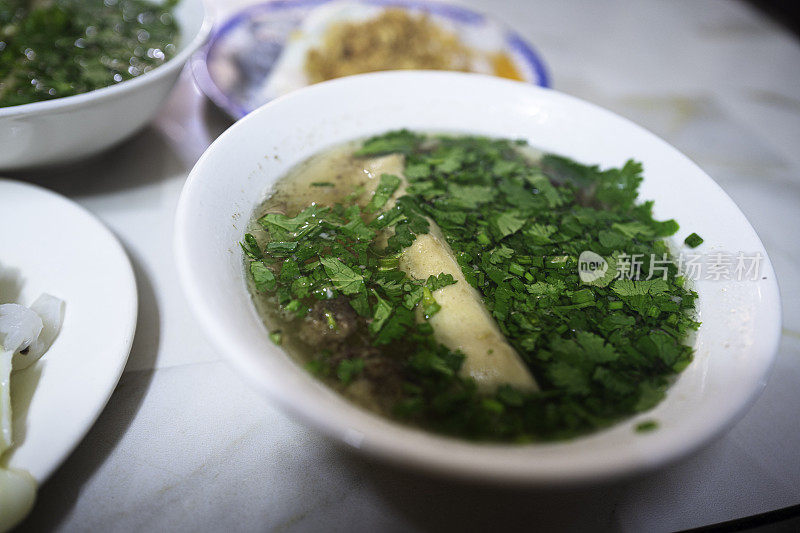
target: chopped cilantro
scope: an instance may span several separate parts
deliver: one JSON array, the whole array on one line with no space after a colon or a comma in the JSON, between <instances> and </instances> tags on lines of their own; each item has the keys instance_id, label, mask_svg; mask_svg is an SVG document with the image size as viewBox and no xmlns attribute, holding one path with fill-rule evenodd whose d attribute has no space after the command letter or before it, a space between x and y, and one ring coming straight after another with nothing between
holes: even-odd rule
<instances>
[{"instance_id":1,"label":"chopped cilantro","mask_svg":"<svg viewBox=\"0 0 800 533\"><path fill-rule=\"evenodd\" d=\"M647 420L636 425L635 430L640 433L645 433L653 431L659 428L659 424L654 420Z\"/></svg>"},{"instance_id":2,"label":"chopped cilantro","mask_svg":"<svg viewBox=\"0 0 800 533\"><path fill-rule=\"evenodd\" d=\"M320 212L316 206L312 205L294 217L289 217L279 213L270 213L260 218L258 222L267 230L273 233L275 237L282 237L286 234L295 234L304 228L313 224L314 217Z\"/></svg>"},{"instance_id":3,"label":"chopped cilantro","mask_svg":"<svg viewBox=\"0 0 800 533\"><path fill-rule=\"evenodd\" d=\"M273 291L276 285L276 279L274 273L260 261L253 261L250 265L250 271L255 283L256 290L261 291Z\"/></svg>"},{"instance_id":4,"label":"chopped cilantro","mask_svg":"<svg viewBox=\"0 0 800 533\"><path fill-rule=\"evenodd\" d=\"M413 312L402 306L395 308L392 314L381 329L375 336L374 341L374 345L386 345L404 337L407 333L415 328L415 318Z\"/></svg>"},{"instance_id":5,"label":"chopped cilantro","mask_svg":"<svg viewBox=\"0 0 800 533\"><path fill-rule=\"evenodd\" d=\"M349 221L340 227L340 230L348 236L359 240L370 241L376 236L376 232L365 223L361 216L360 210L358 206L353 206L347 210L346 215Z\"/></svg>"},{"instance_id":6,"label":"chopped cilantro","mask_svg":"<svg viewBox=\"0 0 800 533\"><path fill-rule=\"evenodd\" d=\"M431 291L435 291L439 289L456 283L456 281L451 274L440 273L438 276L431 275L426 282L426 287Z\"/></svg>"},{"instance_id":7,"label":"chopped cilantro","mask_svg":"<svg viewBox=\"0 0 800 533\"><path fill-rule=\"evenodd\" d=\"M361 149L356 152L355 156L366 156L379 155L391 153L408 153L415 149L423 137L412 133L407 130L401 130L377 136L367 140Z\"/></svg>"},{"instance_id":8,"label":"chopped cilantro","mask_svg":"<svg viewBox=\"0 0 800 533\"><path fill-rule=\"evenodd\" d=\"M422 304L425 318L428 319L430 318L441 310L441 306L434 300L431 290L427 287L423 287Z\"/></svg>"},{"instance_id":9,"label":"chopped cilantro","mask_svg":"<svg viewBox=\"0 0 800 533\"><path fill-rule=\"evenodd\" d=\"M686 245L692 248L696 248L704 242L704 239L696 233L691 233L684 241Z\"/></svg>"},{"instance_id":10,"label":"chopped cilantro","mask_svg":"<svg viewBox=\"0 0 800 533\"><path fill-rule=\"evenodd\" d=\"M247 232L244 237L244 241L240 244L245 254L250 258L255 260L259 260L262 258L263 254L259 245L257 241L253 235Z\"/></svg>"},{"instance_id":11,"label":"chopped cilantro","mask_svg":"<svg viewBox=\"0 0 800 533\"><path fill-rule=\"evenodd\" d=\"M379 183L367 209L374 212L383 207L391 196L397 189L401 182L400 178L396 176L388 174L382 174Z\"/></svg>"},{"instance_id":12,"label":"chopped cilantro","mask_svg":"<svg viewBox=\"0 0 800 533\"><path fill-rule=\"evenodd\" d=\"M381 329L392 313L393 309L390 303L386 300L380 297L380 296L377 292L373 290L373 294L376 299L376 303L374 307L374 313L372 322L368 325L370 333L376 335Z\"/></svg>"},{"instance_id":13,"label":"chopped cilantro","mask_svg":"<svg viewBox=\"0 0 800 533\"><path fill-rule=\"evenodd\" d=\"M363 284L363 276L359 274L336 258L332 257L320 257L320 262L324 267L325 271L333 285L344 294L352 295L361 291Z\"/></svg>"},{"instance_id":14,"label":"chopped cilantro","mask_svg":"<svg viewBox=\"0 0 800 533\"><path fill-rule=\"evenodd\" d=\"M270 340L275 344L277 345L281 345L282 343L283 336L281 330L276 330L278 331L271 332L269 335Z\"/></svg>"},{"instance_id":15,"label":"chopped cilantro","mask_svg":"<svg viewBox=\"0 0 800 533\"><path fill-rule=\"evenodd\" d=\"M522 442L568 438L598 429L655 406L664 396L671 379L692 361L692 349L683 341L698 324L691 317L697 295L689 289L673 263L654 277L650 257L670 256L664 238L679 229L674 220L658 221L652 217L652 202L636 203L643 168L631 160L619 168L604 169L552 154L533 162L518 142L477 137L425 136L402 130L367 139L354 156L403 155L408 185L402 194L400 177L382 174L374 195L365 206L354 203L365 193L361 188L335 206L313 205L286 215L273 212L257 219L264 238L247 233L241 244L256 291L273 300L285 323L284 334L305 343L299 321L315 323L329 335L348 335L346 343L328 336L324 347L309 354L308 370L344 390L358 377L374 385L386 409L401 420L442 433L474 439ZM435 292L456 282L454 276L442 273L417 281L400 269L403 251L430 228L432 220L452 249L466 281L477 290L504 335L521 356L542 389L527 393L504 384L491 393L479 391L474 381L460 373L465 356L436 342L434 327L426 319L443 311ZM587 250L605 259L607 269L600 277L584 282L578 274L579 256ZM619 270L635 255L645 258L631 280ZM637 431L651 430L656 424L650 421L637 425ZM342 300L347 312L324 306ZM685 244L703 241L692 233ZM328 180L312 183L312 187L327 187ZM379 378L388 371L393 379Z\"/></svg>"},{"instance_id":16,"label":"chopped cilantro","mask_svg":"<svg viewBox=\"0 0 800 533\"><path fill-rule=\"evenodd\" d=\"M359 374L364 370L364 359L347 359L340 362L337 368L336 374L339 380L344 384L348 384Z\"/></svg>"},{"instance_id":17,"label":"chopped cilantro","mask_svg":"<svg viewBox=\"0 0 800 533\"><path fill-rule=\"evenodd\" d=\"M293 252L297 248L298 244L297 242L272 241L267 244L265 251L272 254L287 254Z\"/></svg>"},{"instance_id":18,"label":"chopped cilantro","mask_svg":"<svg viewBox=\"0 0 800 533\"><path fill-rule=\"evenodd\" d=\"M492 216L491 221L492 226L498 239L501 239L517 232L523 227L525 220L512 211L505 211Z\"/></svg>"},{"instance_id":19,"label":"chopped cilantro","mask_svg":"<svg viewBox=\"0 0 800 533\"><path fill-rule=\"evenodd\" d=\"M447 190L451 199L459 206L470 209L474 208L483 203L491 201L495 197L496 192L492 187L479 185L469 186L450 183Z\"/></svg>"}]
</instances>

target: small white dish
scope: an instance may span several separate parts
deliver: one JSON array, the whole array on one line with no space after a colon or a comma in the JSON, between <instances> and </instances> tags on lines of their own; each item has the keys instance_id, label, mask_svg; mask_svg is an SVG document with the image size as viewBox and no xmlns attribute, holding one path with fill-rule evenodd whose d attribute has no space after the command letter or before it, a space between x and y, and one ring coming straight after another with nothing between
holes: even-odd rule
<instances>
[{"instance_id":1,"label":"small white dish","mask_svg":"<svg viewBox=\"0 0 800 533\"><path fill-rule=\"evenodd\" d=\"M193 310L216 346L258 390L312 426L360 451L398 463L461 477L531 484L579 483L624 476L657 468L695 451L738 421L763 388L776 352L781 326L780 303L775 275L760 240L739 209L720 187L689 159L650 132L600 107L554 91L481 75L440 72L388 72L349 77L308 87L267 104L238 122L215 141L194 167L183 191L176 216L175 251L180 278ZM476 444L439 436L393 423L356 407L307 373L270 341L246 289L242 253L238 245L253 210L270 188L291 167L315 153L342 142L401 128L422 131L450 131L526 140L534 147L605 167L620 166L631 157L645 165L640 198L654 200L656 218L677 220L682 227L673 241L679 246L692 231L706 239L696 253L739 252L762 255L761 268L756 281L697 281L699 319L703 322L694 341L697 356L670 388L664 401L652 410L585 437L557 443L522 445ZM646 420L657 420L658 430L637 434L636 425Z\"/></svg>"},{"instance_id":2,"label":"small white dish","mask_svg":"<svg viewBox=\"0 0 800 533\"><path fill-rule=\"evenodd\" d=\"M35 365L12 375L11 386L15 444L4 457L10 467L28 471L39 483L44 482L72 451L92 426L113 392L129 355L137 318L137 293L134 275L126 254L114 235L86 210L61 196L36 186L0 178L0 302L11 300L28 305L41 293L49 293L65 301L64 324L53 345Z\"/></svg>"},{"instance_id":3,"label":"small white dish","mask_svg":"<svg viewBox=\"0 0 800 533\"><path fill-rule=\"evenodd\" d=\"M150 121L175 84L185 63L205 42L213 24L205 10L203 0L181 0L174 11L180 30L180 40L176 56L152 71L115 85L76 95L40 102L0 108L0 170L9 171L72 162L88 157L114 145L136 132Z\"/></svg>"}]
</instances>

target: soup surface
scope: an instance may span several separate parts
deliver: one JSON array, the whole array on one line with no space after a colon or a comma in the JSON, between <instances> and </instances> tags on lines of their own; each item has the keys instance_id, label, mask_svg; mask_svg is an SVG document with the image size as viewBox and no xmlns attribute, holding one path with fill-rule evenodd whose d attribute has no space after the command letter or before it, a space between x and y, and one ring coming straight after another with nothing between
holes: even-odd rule
<instances>
[{"instance_id":1,"label":"soup surface","mask_svg":"<svg viewBox=\"0 0 800 533\"><path fill-rule=\"evenodd\" d=\"M664 238L678 230L676 221L654 221L651 202L636 203L642 165L630 160L621 168L601 170L554 154L540 154L521 141L466 136L424 135L402 130L333 148L298 165L282 179L255 212L242 244L254 302L274 341L318 377L356 403L391 418L429 430L470 439L521 442L569 438L607 426L627 416L650 409L662 399L672 378L693 360L686 338L699 325L692 317L696 294L686 287Z\"/></svg>"},{"instance_id":2,"label":"soup surface","mask_svg":"<svg viewBox=\"0 0 800 533\"><path fill-rule=\"evenodd\" d=\"M177 0L167 0L161 5L144 0L0 0L0 107L13 106L79 94L118 83L145 73L162 64L175 54L179 32L171 12Z\"/></svg>"}]
</instances>

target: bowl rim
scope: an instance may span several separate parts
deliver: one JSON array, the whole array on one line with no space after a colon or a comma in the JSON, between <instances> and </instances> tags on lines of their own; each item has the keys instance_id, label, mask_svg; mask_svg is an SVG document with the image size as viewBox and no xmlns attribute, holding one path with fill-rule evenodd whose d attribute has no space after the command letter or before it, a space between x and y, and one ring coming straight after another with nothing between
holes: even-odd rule
<instances>
[{"instance_id":1,"label":"bowl rim","mask_svg":"<svg viewBox=\"0 0 800 533\"><path fill-rule=\"evenodd\" d=\"M477 74L427 71L403 71L371 73L332 80L307 87L269 102L233 125L212 143L193 168L183 188L176 212L173 249L180 282L190 306L212 342L254 388L287 411L322 433L367 455L392 463L457 478L530 486L587 484L623 478L657 469L684 457L719 437L744 415L763 389L776 357L782 320L778 285L772 265L760 239L742 212L718 184L684 154L654 134L623 117L589 102L554 90ZM202 196L204 166L220 145L248 130L247 125L270 113L272 108L326 93L330 90L374 83L396 83L404 77L415 77L425 81L509 85L513 84L542 98L579 107L627 125L638 136L643 136L661 151L665 150L700 174L744 221L751 232L753 241L763 253L763 274L768 278L760 288L763 295L762 308L772 327L759 334L759 364L747 381L748 393L739 395L708 423L681 439L673 435L662 444L652 446L652 455L637 455L604 463L596 461L588 467L558 471L551 466L543 468L537 465L521 467L521 455L507 455L533 445L547 451L562 444L542 443L527 445L473 443L412 428L365 411L351 404L351 410L340 408L320 409L271 375L267 377L264 364L251 358L245 351L237 352L237 336L215 317L218 312L203 290L202 277L194 267L191 213L196 194ZM358 422L370 424L369 442L363 441L349 428L358 427ZM452 458L433 448L438 442L454 452ZM339 395L318 382L308 373L308 382L329 390L331 399ZM506 455L499 459L491 458L492 452Z\"/></svg>"},{"instance_id":2,"label":"bowl rim","mask_svg":"<svg viewBox=\"0 0 800 533\"><path fill-rule=\"evenodd\" d=\"M0 107L0 119L21 116L33 116L69 108L76 108L125 94L137 90L140 86L154 82L183 67L193 54L205 44L211 32L213 25L213 17L206 5L205 0L181 0L185 2L191 2L198 9L202 10L203 20L197 32L181 50L172 58L152 70L134 78L118 83L75 95L7 107Z\"/></svg>"}]
</instances>

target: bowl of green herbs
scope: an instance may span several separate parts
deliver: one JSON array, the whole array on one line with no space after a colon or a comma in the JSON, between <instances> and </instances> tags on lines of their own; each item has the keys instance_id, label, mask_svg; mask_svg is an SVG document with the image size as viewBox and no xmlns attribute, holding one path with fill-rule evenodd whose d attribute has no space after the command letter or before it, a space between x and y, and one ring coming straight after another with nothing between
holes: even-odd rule
<instances>
[{"instance_id":1,"label":"bowl of green herbs","mask_svg":"<svg viewBox=\"0 0 800 533\"><path fill-rule=\"evenodd\" d=\"M461 477L531 484L579 483L643 472L679 459L720 434L741 416L762 389L775 354L780 330L779 297L773 271L759 238L737 207L704 172L664 141L615 114L558 92L472 74L431 72L396 72L364 75L318 84L266 105L231 127L203 154L185 185L176 215L175 254L182 285L196 315L211 339L255 388L310 425L361 452L400 464Z\"/></svg>"},{"instance_id":2,"label":"bowl of green herbs","mask_svg":"<svg viewBox=\"0 0 800 533\"><path fill-rule=\"evenodd\" d=\"M11 170L70 162L89 156L119 142L146 124L170 91L188 57L204 43L211 25L201 0L7 0L0 3L0 146L0 169Z\"/></svg>"}]
</instances>

